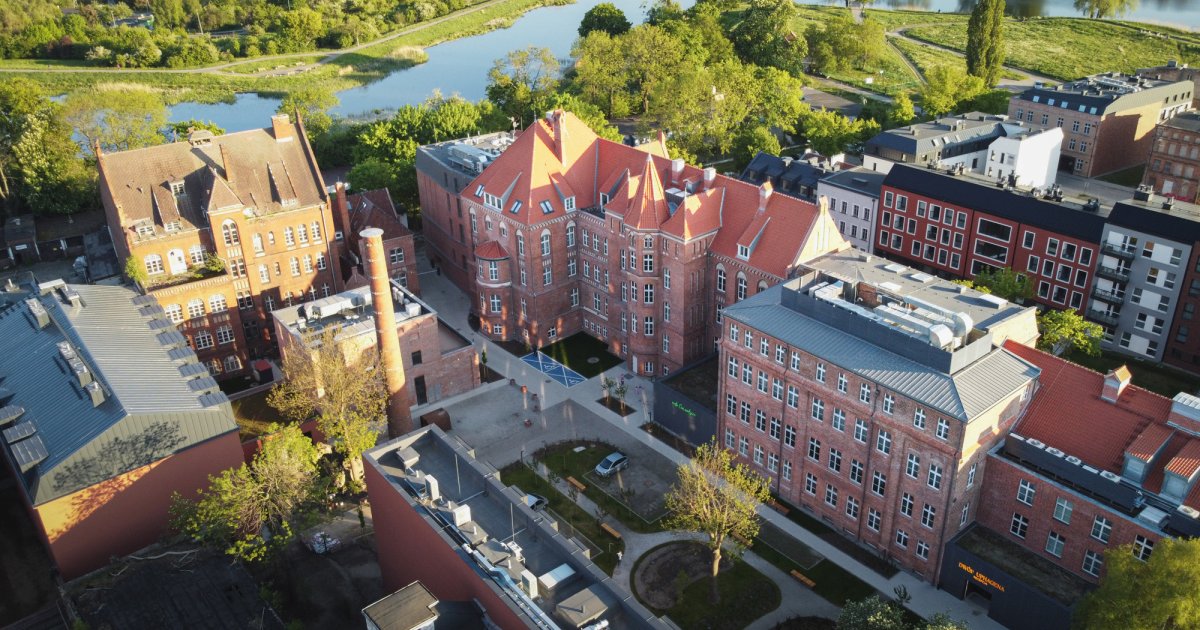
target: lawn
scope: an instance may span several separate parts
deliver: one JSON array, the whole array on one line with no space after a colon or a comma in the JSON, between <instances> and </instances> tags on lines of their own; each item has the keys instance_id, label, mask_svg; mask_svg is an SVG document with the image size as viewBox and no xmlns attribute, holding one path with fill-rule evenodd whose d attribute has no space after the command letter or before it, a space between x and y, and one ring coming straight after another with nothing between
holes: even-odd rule
<instances>
[{"instance_id":1,"label":"lawn","mask_svg":"<svg viewBox=\"0 0 1200 630\"><path fill-rule=\"evenodd\" d=\"M1064 358L1099 372L1106 373L1122 365L1127 365L1132 374L1132 383L1149 390L1170 398L1181 392L1194 394L1200 391L1200 377L1167 366L1139 360L1131 356L1105 350L1100 356L1092 357L1079 353L1070 353Z\"/></svg>"},{"instance_id":2,"label":"lawn","mask_svg":"<svg viewBox=\"0 0 1200 630\"><path fill-rule=\"evenodd\" d=\"M1167 59L1176 59L1183 63L1195 63L1200 60L1200 47L1170 39L1149 37L1135 29L1108 21L1073 18L1046 18L1026 21L1006 20L1005 35L1008 64L1040 74L1064 80L1071 80L1095 73L1111 71L1131 72L1138 68L1162 65ZM959 50L965 50L966 30L961 24L947 23L936 25L913 27L906 32L911 37Z\"/></svg>"},{"instance_id":3,"label":"lawn","mask_svg":"<svg viewBox=\"0 0 1200 630\"><path fill-rule=\"evenodd\" d=\"M556 475L564 479L572 477L588 486L584 494L595 503L632 530L643 533L650 533L664 531L661 519L652 522L648 522L626 505L588 482L585 475L593 470L598 462L616 449L608 444L599 442L569 441L539 449L533 456L543 463ZM580 451L574 451L577 446L585 446Z\"/></svg>"},{"instance_id":4,"label":"lawn","mask_svg":"<svg viewBox=\"0 0 1200 630\"><path fill-rule=\"evenodd\" d=\"M920 44L897 37L890 37L888 41L902 52L917 68L922 74L926 74L933 67L947 65L961 68L965 68L965 58L948 51ZM1018 80L1026 78L1024 74L1012 70L1004 69L1001 74L1002 78Z\"/></svg>"},{"instance_id":5,"label":"lawn","mask_svg":"<svg viewBox=\"0 0 1200 630\"><path fill-rule=\"evenodd\" d=\"M891 564L850 540L821 521L797 507L790 505L782 501L778 501L789 510L785 517L811 532L887 579L896 574L898 570Z\"/></svg>"},{"instance_id":6,"label":"lawn","mask_svg":"<svg viewBox=\"0 0 1200 630\"><path fill-rule=\"evenodd\" d=\"M1144 175L1145 165L1143 164L1100 176L1098 179L1120 185L1131 187L1135 187L1141 184Z\"/></svg>"},{"instance_id":7,"label":"lawn","mask_svg":"<svg viewBox=\"0 0 1200 630\"><path fill-rule=\"evenodd\" d=\"M541 349L543 353L587 378L595 376L613 367L622 363L622 359L610 353L606 343L581 332L561 340Z\"/></svg>"},{"instance_id":8,"label":"lawn","mask_svg":"<svg viewBox=\"0 0 1200 630\"><path fill-rule=\"evenodd\" d=\"M774 582L744 562L736 560L732 567L719 573L717 580L720 597L718 603L710 602L711 584L707 578L696 581L687 587L676 606L665 612L680 628L728 629L733 630L744 628L750 620L756 619L778 607L781 601L780 590Z\"/></svg>"},{"instance_id":9,"label":"lawn","mask_svg":"<svg viewBox=\"0 0 1200 630\"><path fill-rule=\"evenodd\" d=\"M267 400L270 390L251 395L231 402L234 415L240 429L242 441L266 435L271 424L282 424L289 421L277 410L268 404Z\"/></svg>"},{"instance_id":10,"label":"lawn","mask_svg":"<svg viewBox=\"0 0 1200 630\"><path fill-rule=\"evenodd\" d=\"M616 553L624 549L624 543L603 531L598 520L581 507L558 491L551 483L538 475L526 465L518 462L510 465L501 470L501 481L506 485L515 485L525 492L539 494L547 499L551 510L558 514L580 533L605 551L601 554L592 558L593 562L611 576L617 563Z\"/></svg>"}]
</instances>

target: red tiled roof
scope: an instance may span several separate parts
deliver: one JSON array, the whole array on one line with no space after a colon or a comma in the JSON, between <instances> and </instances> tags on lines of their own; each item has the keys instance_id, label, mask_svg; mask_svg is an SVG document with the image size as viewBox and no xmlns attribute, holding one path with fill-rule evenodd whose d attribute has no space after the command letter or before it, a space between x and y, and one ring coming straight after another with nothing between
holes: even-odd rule
<instances>
[{"instance_id":1,"label":"red tiled roof","mask_svg":"<svg viewBox=\"0 0 1200 630\"><path fill-rule=\"evenodd\" d=\"M499 242L495 241L487 241L477 246L475 250L475 257L488 260L499 260L509 258L509 254Z\"/></svg>"},{"instance_id":2,"label":"red tiled roof","mask_svg":"<svg viewBox=\"0 0 1200 630\"><path fill-rule=\"evenodd\" d=\"M398 217L388 189L384 188L355 194L347 195L347 201L351 224L351 233L358 234L364 229L368 227L378 228L384 231L383 240L387 240L413 234Z\"/></svg>"},{"instance_id":3,"label":"red tiled roof","mask_svg":"<svg viewBox=\"0 0 1200 630\"><path fill-rule=\"evenodd\" d=\"M1133 441L1125 450L1126 454L1146 462L1150 461L1161 449L1174 432L1166 425L1150 424Z\"/></svg>"},{"instance_id":4,"label":"red tiled roof","mask_svg":"<svg viewBox=\"0 0 1200 630\"><path fill-rule=\"evenodd\" d=\"M666 222L670 215L662 184L654 165L652 155L646 154L643 170L638 178L637 190L633 195L629 210L625 213L624 222L634 229L657 229Z\"/></svg>"},{"instance_id":5,"label":"red tiled roof","mask_svg":"<svg viewBox=\"0 0 1200 630\"><path fill-rule=\"evenodd\" d=\"M1184 447L1171 459L1168 462L1165 469L1170 472L1181 476L1188 479L1200 469L1200 440L1189 439Z\"/></svg>"},{"instance_id":6,"label":"red tiled roof","mask_svg":"<svg viewBox=\"0 0 1200 630\"><path fill-rule=\"evenodd\" d=\"M1122 471L1124 454L1150 425L1164 426L1171 407L1171 400L1133 385L1127 386L1115 404L1100 399L1104 381L1104 375L1052 355L1010 340L1005 343L1005 348L1042 369L1038 389L1024 417L1014 430L1022 436L1036 439L1082 459L1087 464L1118 473Z\"/></svg>"}]
</instances>

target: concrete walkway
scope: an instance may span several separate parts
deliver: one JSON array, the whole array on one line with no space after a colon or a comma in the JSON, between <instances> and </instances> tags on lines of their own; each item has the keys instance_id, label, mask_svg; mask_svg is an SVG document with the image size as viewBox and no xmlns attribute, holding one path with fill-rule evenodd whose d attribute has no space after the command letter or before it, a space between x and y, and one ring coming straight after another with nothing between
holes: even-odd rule
<instances>
[{"instance_id":1,"label":"concrete walkway","mask_svg":"<svg viewBox=\"0 0 1200 630\"><path fill-rule=\"evenodd\" d=\"M653 404L653 383L636 376L627 380L630 384L627 400L639 410L624 419L595 401L602 396L598 376L570 388L566 388L469 329L466 321L469 305L467 298L443 276L424 272L421 277L422 299L432 306L446 322L472 341L478 348L487 348L490 367L537 393L544 409L569 398L611 424L623 429L630 436L678 465L687 462L685 456L642 430L640 426L651 419ZM762 518L811 548L817 553L863 580L886 596L892 598L895 587L904 586L911 597L907 607L925 618L944 612L954 619L965 622L973 629L1002 630L1003 626L987 617L985 609L959 599L903 571L890 578L883 577L832 545L770 508L763 506L758 510ZM619 366L606 372L610 379L625 373L625 367ZM634 554L630 552L620 564L632 566ZM786 576L781 585L795 580Z\"/></svg>"}]
</instances>

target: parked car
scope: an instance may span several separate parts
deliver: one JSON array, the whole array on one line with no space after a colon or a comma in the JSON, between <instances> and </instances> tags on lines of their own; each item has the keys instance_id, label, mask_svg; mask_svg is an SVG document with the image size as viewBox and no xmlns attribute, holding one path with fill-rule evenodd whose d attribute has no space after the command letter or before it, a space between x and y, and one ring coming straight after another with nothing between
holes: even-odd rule
<instances>
[{"instance_id":1,"label":"parked car","mask_svg":"<svg viewBox=\"0 0 1200 630\"><path fill-rule=\"evenodd\" d=\"M628 458L623 454L619 452L613 452L598 464L595 468L595 473L603 477L607 477L627 467L628 463Z\"/></svg>"},{"instance_id":2,"label":"parked car","mask_svg":"<svg viewBox=\"0 0 1200 630\"><path fill-rule=\"evenodd\" d=\"M548 501L545 497L535 494L527 494L524 498L525 504L535 511L539 511L547 507Z\"/></svg>"}]
</instances>

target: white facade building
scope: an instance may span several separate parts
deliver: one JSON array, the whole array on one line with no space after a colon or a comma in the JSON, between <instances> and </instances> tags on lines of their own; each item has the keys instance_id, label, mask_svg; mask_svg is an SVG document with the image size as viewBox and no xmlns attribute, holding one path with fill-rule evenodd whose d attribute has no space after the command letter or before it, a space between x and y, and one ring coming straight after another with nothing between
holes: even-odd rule
<instances>
[{"instance_id":1,"label":"white facade building","mask_svg":"<svg viewBox=\"0 0 1200 630\"><path fill-rule=\"evenodd\" d=\"M994 140L989 147L985 175L997 179L1015 177L1015 184L1020 187L1048 188L1055 183L1063 139L1063 129L1055 127L1035 132L1019 125L1004 123L1005 134Z\"/></svg>"}]
</instances>

